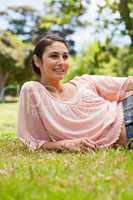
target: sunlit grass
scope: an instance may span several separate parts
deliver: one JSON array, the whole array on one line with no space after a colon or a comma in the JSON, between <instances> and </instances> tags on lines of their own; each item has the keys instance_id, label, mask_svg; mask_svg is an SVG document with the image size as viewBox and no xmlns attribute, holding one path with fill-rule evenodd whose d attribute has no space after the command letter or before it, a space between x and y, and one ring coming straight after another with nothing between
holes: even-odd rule
<instances>
[{"instance_id":1,"label":"sunlit grass","mask_svg":"<svg viewBox=\"0 0 133 200\"><path fill-rule=\"evenodd\" d=\"M17 104L0 104L0 118L0 191L0 200L76 200L133 200L133 151L129 151L124 149L114 149L82 154L80 153L66 153L44 152L41 150L32 152L25 148L16 138L16 122ZM3 119L1 119L2 115Z\"/></svg>"},{"instance_id":2,"label":"sunlit grass","mask_svg":"<svg viewBox=\"0 0 133 200\"><path fill-rule=\"evenodd\" d=\"M7 135L6 136L9 134L11 136L15 136L16 129L17 115L18 104L16 103L0 103L0 136L2 133L2 137L3 136Z\"/></svg>"}]
</instances>

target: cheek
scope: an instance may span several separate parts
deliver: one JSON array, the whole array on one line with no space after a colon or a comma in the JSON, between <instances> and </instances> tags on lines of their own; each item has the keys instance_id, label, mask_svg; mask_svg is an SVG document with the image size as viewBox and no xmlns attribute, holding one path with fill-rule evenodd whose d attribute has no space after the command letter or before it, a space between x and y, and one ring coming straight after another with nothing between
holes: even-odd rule
<instances>
[{"instance_id":1,"label":"cheek","mask_svg":"<svg viewBox=\"0 0 133 200\"><path fill-rule=\"evenodd\" d=\"M50 65L51 67L55 65L56 65L57 61L58 60L50 59L47 61L47 65Z\"/></svg>"},{"instance_id":2,"label":"cheek","mask_svg":"<svg viewBox=\"0 0 133 200\"><path fill-rule=\"evenodd\" d=\"M68 68L69 68L69 61L66 61L65 63L65 67Z\"/></svg>"},{"instance_id":3,"label":"cheek","mask_svg":"<svg viewBox=\"0 0 133 200\"><path fill-rule=\"evenodd\" d=\"M55 62L55 61L51 59L46 59L46 60L42 62L44 63L43 66L45 68L50 67L51 65L51 68L53 64L54 66Z\"/></svg>"}]
</instances>

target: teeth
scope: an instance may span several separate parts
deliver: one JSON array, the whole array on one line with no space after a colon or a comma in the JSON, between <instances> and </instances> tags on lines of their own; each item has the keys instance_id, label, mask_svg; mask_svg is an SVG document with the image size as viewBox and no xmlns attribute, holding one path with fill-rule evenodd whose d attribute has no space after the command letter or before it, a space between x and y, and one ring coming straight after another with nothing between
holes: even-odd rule
<instances>
[{"instance_id":1,"label":"teeth","mask_svg":"<svg viewBox=\"0 0 133 200\"><path fill-rule=\"evenodd\" d=\"M64 69L54 69L54 71L59 72L64 72Z\"/></svg>"}]
</instances>

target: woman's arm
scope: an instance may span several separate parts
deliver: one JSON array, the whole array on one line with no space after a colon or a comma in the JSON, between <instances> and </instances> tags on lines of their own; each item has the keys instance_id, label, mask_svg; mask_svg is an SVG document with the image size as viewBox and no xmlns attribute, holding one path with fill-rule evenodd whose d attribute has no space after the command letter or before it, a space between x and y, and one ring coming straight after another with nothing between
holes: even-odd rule
<instances>
[{"instance_id":1,"label":"woman's arm","mask_svg":"<svg viewBox=\"0 0 133 200\"><path fill-rule=\"evenodd\" d=\"M129 91L133 91L133 76L125 77L116 77L106 76L94 75L90 75L90 79L93 81L93 85L99 94L99 95L108 100L113 101L120 101L124 99L128 94Z\"/></svg>"},{"instance_id":2,"label":"woman's arm","mask_svg":"<svg viewBox=\"0 0 133 200\"><path fill-rule=\"evenodd\" d=\"M84 151L95 150L97 148L96 144L95 144L87 138L85 137L82 138L74 139L69 140L71 139L57 141L53 142L48 142L42 145L42 149L45 150L54 150L58 151L67 150L73 152L80 151Z\"/></svg>"},{"instance_id":3,"label":"woman's arm","mask_svg":"<svg viewBox=\"0 0 133 200\"><path fill-rule=\"evenodd\" d=\"M42 149L45 150L54 150L58 151L63 150L64 146L64 140L59 140L61 141L49 142L48 142L42 145Z\"/></svg>"},{"instance_id":4,"label":"woman's arm","mask_svg":"<svg viewBox=\"0 0 133 200\"><path fill-rule=\"evenodd\" d=\"M119 101L123 100L126 96L127 95L128 81L129 78L127 77L117 77L101 75L93 75L83 74L79 79L79 81L88 83L91 88L92 89L100 96L110 101Z\"/></svg>"},{"instance_id":5,"label":"woman's arm","mask_svg":"<svg viewBox=\"0 0 133 200\"><path fill-rule=\"evenodd\" d=\"M37 97L39 97L39 92L33 91L34 88L33 87L31 83L32 82L27 82L22 86L19 98L19 107L18 111L17 128L17 135L18 137L29 149L34 150L40 148L42 145L43 144L51 141L49 137L48 133L46 129L43 125L38 111L38 106L40 103L40 98L37 102Z\"/></svg>"}]
</instances>

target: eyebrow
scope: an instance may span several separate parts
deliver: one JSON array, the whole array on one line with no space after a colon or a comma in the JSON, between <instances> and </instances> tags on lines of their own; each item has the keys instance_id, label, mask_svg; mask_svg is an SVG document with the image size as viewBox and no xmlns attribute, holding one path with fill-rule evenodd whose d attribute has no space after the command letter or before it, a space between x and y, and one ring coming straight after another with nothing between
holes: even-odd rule
<instances>
[{"instance_id":1,"label":"eyebrow","mask_svg":"<svg viewBox=\"0 0 133 200\"><path fill-rule=\"evenodd\" d=\"M59 52L55 51L51 52L48 53L50 54L61 54ZM63 54L69 54L69 52L63 52Z\"/></svg>"}]
</instances>

